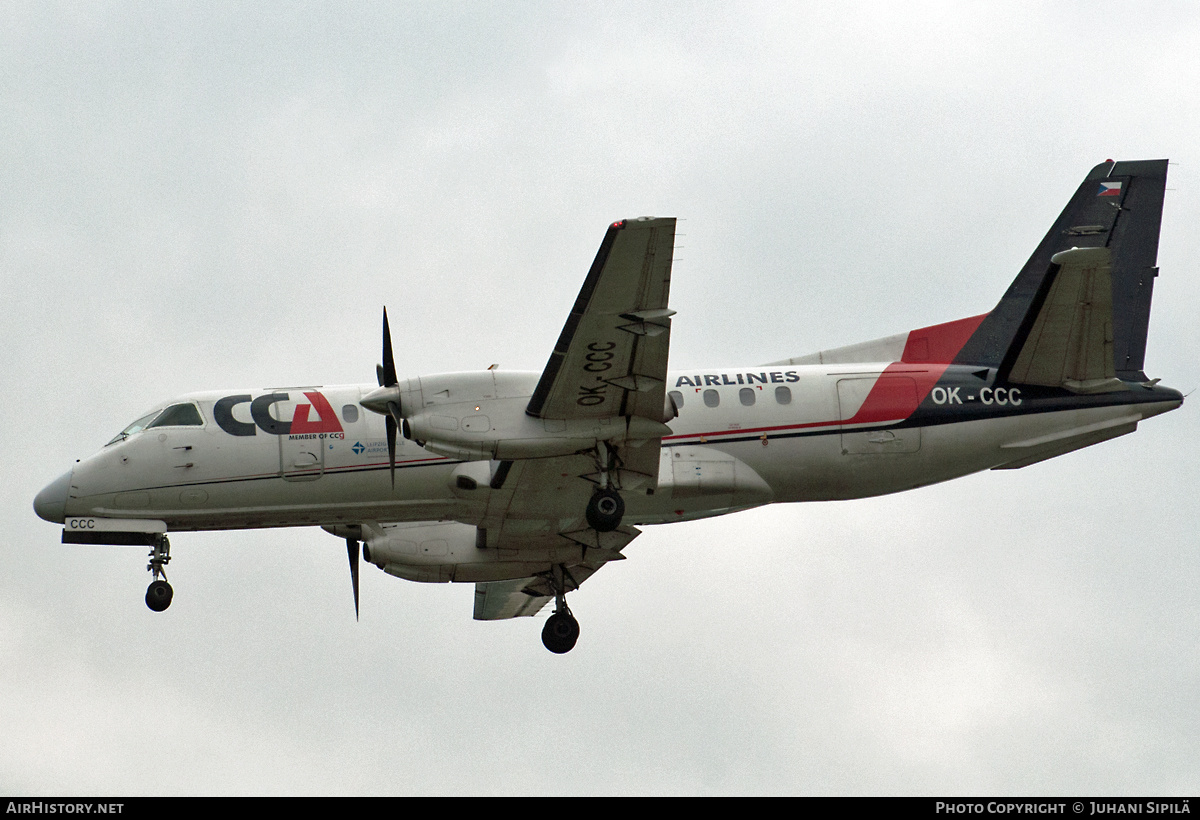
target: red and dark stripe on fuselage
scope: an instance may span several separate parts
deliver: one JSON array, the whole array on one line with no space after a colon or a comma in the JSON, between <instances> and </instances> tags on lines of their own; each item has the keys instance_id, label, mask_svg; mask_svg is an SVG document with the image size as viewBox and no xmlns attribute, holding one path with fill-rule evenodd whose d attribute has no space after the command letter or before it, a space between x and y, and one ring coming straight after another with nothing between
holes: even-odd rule
<instances>
[{"instance_id":1,"label":"red and dark stripe on fuselage","mask_svg":"<svg viewBox=\"0 0 1200 820\"><path fill-rule=\"evenodd\" d=\"M928 426L1004 416L1179 400L1179 391L1155 385L1138 385L1135 389L1087 395L1072 392L1064 388L1011 383L999 376L999 363L974 363L958 361L959 354L989 314L983 315L910 331L900 361L887 366L875 382L859 409L851 417L840 420L843 428L871 429L875 425L892 428Z\"/></svg>"}]
</instances>

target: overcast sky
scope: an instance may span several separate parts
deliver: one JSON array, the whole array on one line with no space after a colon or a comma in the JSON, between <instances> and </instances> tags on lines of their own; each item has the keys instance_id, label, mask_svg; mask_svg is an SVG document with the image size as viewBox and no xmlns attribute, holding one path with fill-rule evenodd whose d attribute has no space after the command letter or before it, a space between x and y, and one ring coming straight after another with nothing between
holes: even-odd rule
<instances>
[{"instance_id":1,"label":"overcast sky","mask_svg":"<svg viewBox=\"0 0 1200 820\"><path fill-rule=\"evenodd\" d=\"M0 6L0 272L8 313L0 328L8 455L0 469L5 546L0 551L0 794L552 794L556 793L1195 794L1200 785L1200 613L1195 405L1144 423L1138 433L1023 470L991 472L883 499L773 508L649 530L570 599L583 633L569 656L551 656L538 639L543 618L474 623L471 585L415 585L363 567L361 622L355 623L343 542L314 529L176 535L172 540L174 605L160 616L146 609L144 550L66 545L30 508L35 492L164 398L198 389L374 381L381 304L389 305L400 376L489 366L541 370L609 221L646 214L681 217L672 289L672 367L748 366L980 313L993 306L1091 166L1105 159L1171 158L1146 372L1187 393L1199 384L1200 12L1193 3L478 3L6 3Z\"/></svg>"}]
</instances>

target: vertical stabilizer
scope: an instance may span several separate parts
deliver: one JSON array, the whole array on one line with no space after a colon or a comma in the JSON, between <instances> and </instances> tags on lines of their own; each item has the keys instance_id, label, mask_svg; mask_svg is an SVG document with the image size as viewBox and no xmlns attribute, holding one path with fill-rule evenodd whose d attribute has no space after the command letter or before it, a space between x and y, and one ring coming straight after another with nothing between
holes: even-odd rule
<instances>
[{"instance_id":1,"label":"vertical stabilizer","mask_svg":"<svg viewBox=\"0 0 1200 820\"><path fill-rule=\"evenodd\" d=\"M1143 367L1157 252L1168 160L1104 162L1092 169L995 309L983 321L955 358L955 363L998 367L1004 379L1029 349L1026 344L1051 296L1062 265L1052 259L1058 254L1077 248L1107 248L1111 286L1111 344L1112 370L1119 379L1145 381Z\"/></svg>"}]
</instances>

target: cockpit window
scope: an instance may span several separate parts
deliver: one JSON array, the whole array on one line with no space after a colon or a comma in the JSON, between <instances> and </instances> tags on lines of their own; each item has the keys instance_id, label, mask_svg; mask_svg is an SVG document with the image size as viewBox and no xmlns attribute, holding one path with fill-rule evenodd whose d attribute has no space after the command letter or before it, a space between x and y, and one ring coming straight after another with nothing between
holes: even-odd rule
<instances>
[{"instance_id":1,"label":"cockpit window","mask_svg":"<svg viewBox=\"0 0 1200 820\"><path fill-rule=\"evenodd\" d=\"M138 419L126 427L111 440L109 441L107 446L124 440L135 433L139 432L147 427L162 411L157 411Z\"/></svg>"},{"instance_id":2,"label":"cockpit window","mask_svg":"<svg viewBox=\"0 0 1200 820\"><path fill-rule=\"evenodd\" d=\"M171 405L149 424L146 428L152 428L166 426L202 426L203 421L196 406L190 403Z\"/></svg>"},{"instance_id":3,"label":"cockpit window","mask_svg":"<svg viewBox=\"0 0 1200 820\"><path fill-rule=\"evenodd\" d=\"M156 411L136 420L125 428L116 436L108 442L106 446L122 441L134 434L148 428L166 426L199 426L203 424L203 420L196 406L189 403L172 405L165 409Z\"/></svg>"}]
</instances>

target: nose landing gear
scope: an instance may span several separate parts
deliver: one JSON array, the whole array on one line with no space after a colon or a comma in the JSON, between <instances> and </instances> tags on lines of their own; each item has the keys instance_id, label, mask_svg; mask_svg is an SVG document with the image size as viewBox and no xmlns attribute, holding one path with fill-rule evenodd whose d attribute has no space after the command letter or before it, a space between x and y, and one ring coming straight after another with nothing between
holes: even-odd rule
<instances>
[{"instance_id":1,"label":"nose landing gear","mask_svg":"<svg viewBox=\"0 0 1200 820\"><path fill-rule=\"evenodd\" d=\"M149 609L156 612L163 612L170 604L173 597L173 589L166 579L165 566L170 561L170 546L166 534L160 536L151 547L147 569L152 573L152 581L147 589L145 600Z\"/></svg>"}]
</instances>

